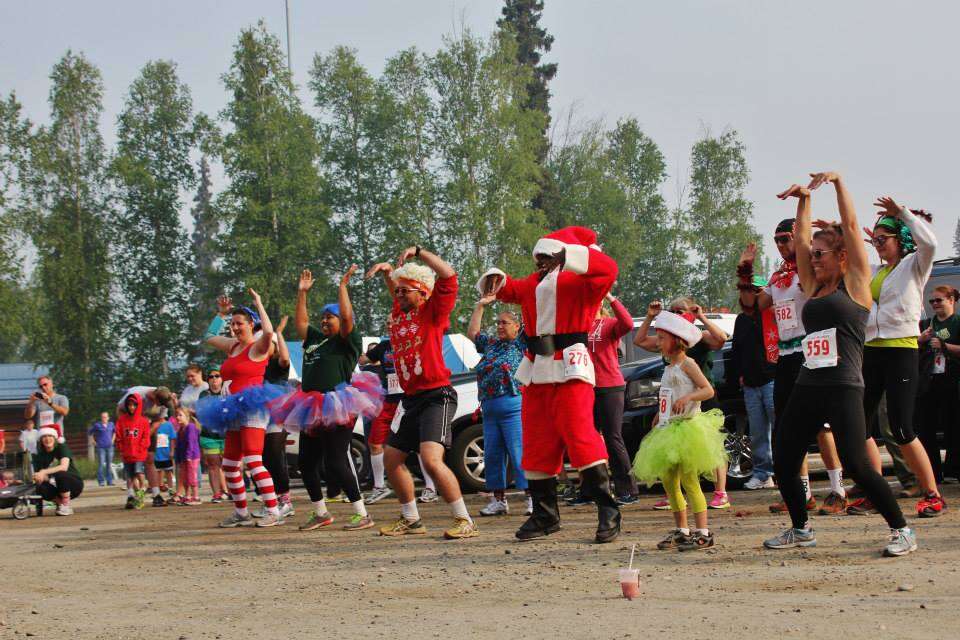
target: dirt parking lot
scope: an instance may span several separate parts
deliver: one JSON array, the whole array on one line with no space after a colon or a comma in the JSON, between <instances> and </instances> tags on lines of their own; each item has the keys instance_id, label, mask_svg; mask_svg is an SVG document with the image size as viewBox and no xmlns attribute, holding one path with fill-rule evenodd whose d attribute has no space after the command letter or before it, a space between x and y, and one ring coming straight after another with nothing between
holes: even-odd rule
<instances>
[{"instance_id":1,"label":"dirt parking lot","mask_svg":"<svg viewBox=\"0 0 960 640\"><path fill-rule=\"evenodd\" d=\"M593 508L564 509L562 531L544 541L519 544L511 536L524 517L519 514L480 522L480 538L449 543L439 537L449 518L444 505L426 505L420 510L430 530L427 536L396 539L332 530L301 533L295 528L309 506L302 492L296 496L297 517L274 529L217 530L214 525L230 508L226 504L123 511L121 490L93 488L75 502L76 515L14 521L5 510L0 516L5 588L0 617L1 638L270 638L551 638L748 637L937 638L956 637L960 613L960 488L951 484L944 492L951 509L937 521L908 518L918 529L920 551L900 560L879 557L886 533L881 517L815 517L819 547L774 553L760 549L761 540L787 525L787 519L767 513L776 491L736 492L731 510L711 513L719 546L706 552L659 553L654 546L671 525L669 513L652 511L653 495L624 510L625 530L619 541L605 546L592 545ZM635 564L641 572L643 595L633 602L622 599L615 571L626 563L632 543L639 544ZM370 508L374 518L384 524L397 513L396 503L388 500ZM483 497L467 498L473 513L483 505ZM348 516L349 505L333 504L336 516ZM901 500L902 507L912 513L914 500Z\"/></svg>"}]
</instances>

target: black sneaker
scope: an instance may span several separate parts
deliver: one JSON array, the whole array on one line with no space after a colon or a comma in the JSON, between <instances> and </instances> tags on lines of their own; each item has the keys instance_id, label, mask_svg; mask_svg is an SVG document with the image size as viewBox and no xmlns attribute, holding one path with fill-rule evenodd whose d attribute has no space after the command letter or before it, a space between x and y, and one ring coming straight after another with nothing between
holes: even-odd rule
<instances>
[{"instance_id":1,"label":"black sneaker","mask_svg":"<svg viewBox=\"0 0 960 640\"><path fill-rule=\"evenodd\" d=\"M705 535L699 532L692 532L691 536L677 544L677 548L681 551L698 550L709 548L715 545L713 532L709 532Z\"/></svg>"},{"instance_id":2,"label":"black sneaker","mask_svg":"<svg viewBox=\"0 0 960 640\"><path fill-rule=\"evenodd\" d=\"M626 494L616 498L617 504L621 506L634 504L639 502L639 497L631 494Z\"/></svg>"},{"instance_id":3,"label":"black sneaker","mask_svg":"<svg viewBox=\"0 0 960 640\"><path fill-rule=\"evenodd\" d=\"M158 494L153 497L152 504L153 507L163 507L167 506L167 502L165 501L163 497Z\"/></svg>"},{"instance_id":4,"label":"black sneaker","mask_svg":"<svg viewBox=\"0 0 960 640\"><path fill-rule=\"evenodd\" d=\"M594 500L581 494L575 496L571 499L565 500L565 501L568 506L575 507L581 506L590 505L594 504Z\"/></svg>"},{"instance_id":5,"label":"black sneaker","mask_svg":"<svg viewBox=\"0 0 960 640\"><path fill-rule=\"evenodd\" d=\"M134 496L128 496L124 508L128 510L132 510L136 508L136 501Z\"/></svg>"},{"instance_id":6,"label":"black sneaker","mask_svg":"<svg viewBox=\"0 0 960 640\"><path fill-rule=\"evenodd\" d=\"M657 550L670 550L679 548L680 545L688 542L691 538L690 534L685 534L678 529L672 529L662 541L657 544Z\"/></svg>"}]
</instances>

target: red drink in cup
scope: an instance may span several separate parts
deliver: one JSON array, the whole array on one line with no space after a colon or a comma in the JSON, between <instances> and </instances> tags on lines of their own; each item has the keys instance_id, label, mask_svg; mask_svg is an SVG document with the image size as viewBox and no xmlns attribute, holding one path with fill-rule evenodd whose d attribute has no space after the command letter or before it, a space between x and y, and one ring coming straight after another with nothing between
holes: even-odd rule
<instances>
[{"instance_id":1,"label":"red drink in cup","mask_svg":"<svg viewBox=\"0 0 960 640\"><path fill-rule=\"evenodd\" d=\"M640 581L638 569L622 568L619 571L620 584L623 596L629 600L632 600L640 595Z\"/></svg>"}]
</instances>

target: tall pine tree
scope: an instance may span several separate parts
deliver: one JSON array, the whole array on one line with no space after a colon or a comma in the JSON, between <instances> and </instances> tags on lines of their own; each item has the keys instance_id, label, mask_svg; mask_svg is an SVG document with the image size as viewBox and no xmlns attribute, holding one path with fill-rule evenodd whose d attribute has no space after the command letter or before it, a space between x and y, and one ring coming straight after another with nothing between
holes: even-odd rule
<instances>
[{"instance_id":1,"label":"tall pine tree","mask_svg":"<svg viewBox=\"0 0 960 640\"><path fill-rule=\"evenodd\" d=\"M111 310L111 268L109 251L111 196L109 189L107 152L98 126L102 112L103 85L100 72L82 55L68 51L52 70L49 100L51 111L49 125L39 128L31 142L31 158L26 188L28 229L36 252L36 279L41 289L39 322L30 337L41 362L48 363L59 388L72 397L68 426L84 423L98 407L109 384L114 341L109 329Z\"/></svg>"},{"instance_id":2,"label":"tall pine tree","mask_svg":"<svg viewBox=\"0 0 960 640\"><path fill-rule=\"evenodd\" d=\"M193 230L190 237L190 269L188 273L192 303L189 313L190 325L188 354L191 360L205 359L207 352L201 348L200 339L209 322L211 315L210 309L202 303L216 298L222 291L223 283L220 268L220 248L218 240L221 229L221 222L214 205L210 165L205 154L200 161L198 187L193 199L191 211Z\"/></svg>"},{"instance_id":3,"label":"tall pine tree","mask_svg":"<svg viewBox=\"0 0 960 640\"><path fill-rule=\"evenodd\" d=\"M181 361L187 352L190 300L187 272L191 269L186 233L180 222L181 191L192 187L195 177L189 157L193 145L192 124L192 101L189 90L178 78L175 65L165 60L147 63L130 87L123 109L118 118L117 149L113 170L118 187L114 248L118 293L113 307L118 336L122 341L125 364L130 368L131 379L171 382L171 361Z\"/></svg>"}]
</instances>

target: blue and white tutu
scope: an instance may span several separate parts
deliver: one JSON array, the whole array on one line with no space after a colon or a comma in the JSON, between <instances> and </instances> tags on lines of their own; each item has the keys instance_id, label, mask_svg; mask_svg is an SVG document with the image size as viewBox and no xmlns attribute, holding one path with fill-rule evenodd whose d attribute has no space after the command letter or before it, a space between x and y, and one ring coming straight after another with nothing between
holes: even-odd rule
<instances>
[{"instance_id":1,"label":"blue and white tutu","mask_svg":"<svg viewBox=\"0 0 960 640\"><path fill-rule=\"evenodd\" d=\"M370 372L360 372L353 375L349 384L343 383L337 385L333 391L325 392L295 390L273 400L269 404L271 421L291 431L308 431L322 427L329 428L341 427L352 428L357 416L372 418L377 417L382 409L385 393L378 376Z\"/></svg>"},{"instance_id":2,"label":"blue and white tutu","mask_svg":"<svg viewBox=\"0 0 960 640\"><path fill-rule=\"evenodd\" d=\"M267 383L247 387L238 393L227 396L208 396L199 400L196 405L197 418L205 429L221 434L247 426L266 427L265 418L269 411L271 403L289 392L289 387Z\"/></svg>"}]
</instances>

